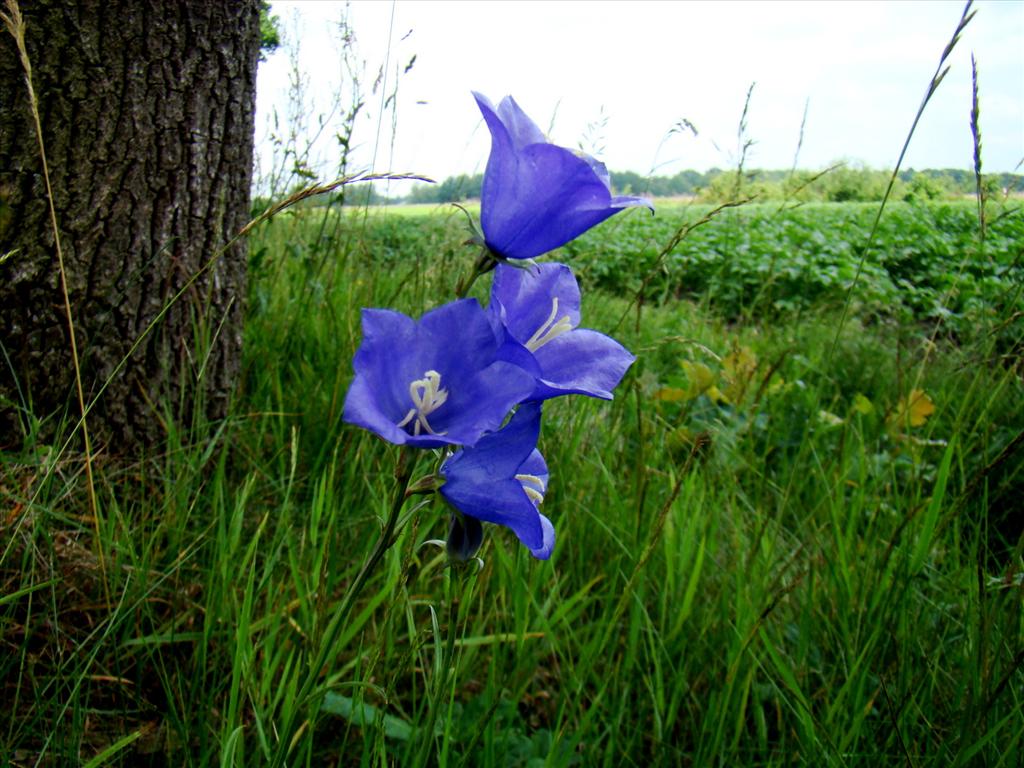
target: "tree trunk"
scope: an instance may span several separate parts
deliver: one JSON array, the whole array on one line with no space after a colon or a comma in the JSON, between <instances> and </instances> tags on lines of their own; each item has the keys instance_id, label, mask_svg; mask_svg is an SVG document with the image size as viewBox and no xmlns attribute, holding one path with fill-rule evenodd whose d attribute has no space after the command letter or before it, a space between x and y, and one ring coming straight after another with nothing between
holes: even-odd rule
<instances>
[{"instance_id":1,"label":"tree trunk","mask_svg":"<svg viewBox=\"0 0 1024 768\"><path fill-rule=\"evenodd\" d=\"M87 404L96 399L89 430L114 453L132 452L161 436L167 416L187 422L195 414L222 417L239 371L247 253L243 242L226 245L248 218L254 127L255 80L260 42L258 0L22 0L27 42L53 193ZM25 433L78 418L70 340L42 166L22 67L12 36L0 40L0 238L0 277L0 448L19 445Z\"/></svg>"}]
</instances>

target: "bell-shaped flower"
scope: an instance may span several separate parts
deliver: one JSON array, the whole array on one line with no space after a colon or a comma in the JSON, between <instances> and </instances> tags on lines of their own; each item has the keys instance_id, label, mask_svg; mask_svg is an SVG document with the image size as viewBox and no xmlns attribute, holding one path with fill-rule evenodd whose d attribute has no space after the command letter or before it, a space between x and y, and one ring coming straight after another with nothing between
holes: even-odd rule
<instances>
[{"instance_id":1,"label":"bell-shaped flower","mask_svg":"<svg viewBox=\"0 0 1024 768\"><path fill-rule=\"evenodd\" d=\"M439 490L442 496L465 517L506 526L511 529L536 559L548 559L553 549L555 534L552 523L537 510L547 489L548 471L545 461L536 447L540 428L541 407L539 403L528 403L520 406L504 428L480 439L474 447L462 449L446 460L440 471L446 480ZM464 533L460 529L457 549L462 550ZM463 528L471 532L471 524Z\"/></svg>"},{"instance_id":2,"label":"bell-shaped flower","mask_svg":"<svg viewBox=\"0 0 1024 768\"><path fill-rule=\"evenodd\" d=\"M577 328L580 321L580 290L573 272L565 264L545 263L521 268L499 264L495 271L488 313L497 333L505 332L505 344L499 356L511 361L534 374L538 384L529 399L539 400L567 394L581 394L606 399L612 399L612 392L636 358L615 340L595 330Z\"/></svg>"},{"instance_id":3,"label":"bell-shaped flower","mask_svg":"<svg viewBox=\"0 0 1024 768\"><path fill-rule=\"evenodd\" d=\"M491 134L492 144L481 191L481 223L486 245L494 254L507 259L526 259L536 257L563 245L623 209L633 206L653 207L650 201L637 197L611 196L609 175L604 165L593 158L547 142L542 132L509 95L495 108L485 96L473 93Z\"/></svg>"},{"instance_id":4,"label":"bell-shaped flower","mask_svg":"<svg viewBox=\"0 0 1024 768\"><path fill-rule=\"evenodd\" d=\"M464 562L474 557L482 545L483 541L483 525L478 519L464 515L456 510L452 510L448 538L445 545L448 556L455 561Z\"/></svg>"},{"instance_id":5,"label":"bell-shaped flower","mask_svg":"<svg viewBox=\"0 0 1024 768\"><path fill-rule=\"evenodd\" d=\"M530 394L534 387L533 377L513 364L496 359L499 345L485 311L475 299L461 299L425 313L418 322L394 310L364 309L362 313L363 340L353 359L355 376L345 399L343 420L372 431L389 442L431 448L452 445L473 445L484 433L498 429L512 408Z\"/></svg>"}]
</instances>

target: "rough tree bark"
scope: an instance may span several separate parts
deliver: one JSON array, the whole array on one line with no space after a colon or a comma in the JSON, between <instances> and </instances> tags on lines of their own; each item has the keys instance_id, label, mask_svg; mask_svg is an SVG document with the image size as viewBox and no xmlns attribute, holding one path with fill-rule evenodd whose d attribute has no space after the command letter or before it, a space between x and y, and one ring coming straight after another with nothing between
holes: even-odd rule
<instances>
[{"instance_id":1,"label":"rough tree bark","mask_svg":"<svg viewBox=\"0 0 1024 768\"><path fill-rule=\"evenodd\" d=\"M240 363L247 252L242 241L221 250L248 217L253 148L255 83L260 42L258 0L23 0L21 6L54 195L87 403L106 386L89 420L90 430L115 453L129 452L160 437L166 404L175 418L189 419L194 409L213 418L223 415ZM0 448L19 444L34 417L78 417L69 338L41 165L22 67L12 37L0 42L0 258L0 306ZM188 284L180 300L167 305ZM133 354L131 345L146 336Z\"/></svg>"}]
</instances>

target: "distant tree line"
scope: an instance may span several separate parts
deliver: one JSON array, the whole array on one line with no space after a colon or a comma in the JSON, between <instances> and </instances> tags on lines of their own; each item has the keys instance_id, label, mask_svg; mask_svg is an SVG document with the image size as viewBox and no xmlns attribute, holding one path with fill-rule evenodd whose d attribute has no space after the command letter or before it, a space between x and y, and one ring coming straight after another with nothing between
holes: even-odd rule
<instances>
[{"instance_id":1,"label":"distant tree line","mask_svg":"<svg viewBox=\"0 0 1024 768\"><path fill-rule=\"evenodd\" d=\"M408 203L446 203L457 202L480 198L483 174L468 175L463 174L449 177L436 184L415 184L402 201Z\"/></svg>"},{"instance_id":2,"label":"distant tree line","mask_svg":"<svg viewBox=\"0 0 1024 768\"><path fill-rule=\"evenodd\" d=\"M671 176L645 176L632 171L610 172L612 186L617 194L647 195L653 197L692 197L709 202L718 202L741 197L832 202L864 202L881 200L889 181L890 172L842 164L825 171L749 170L740 175L734 170L711 169L705 172L686 170ZM891 198L906 200L936 200L974 194L976 182L973 171L961 169L921 170L907 169L899 173ZM449 203L479 198L483 174L450 176L438 184L417 184L403 197L388 202L419 203ZM1024 176L1007 173L985 175L983 181L989 195L1000 195L1007 191L1024 193Z\"/></svg>"},{"instance_id":3,"label":"distant tree line","mask_svg":"<svg viewBox=\"0 0 1024 768\"><path fill-rule=\"evenodd\" d=\"M839 164L823 171L751 170L738 174L736 170L709 169L706 173L688 169L671 176L644 176L633 171L609 172L615 193L649 196L654 198L687 197L710 203L747 198L758 200L789 200L805 202L870 202L882 200L891 173L847 164ZM401 204L405 203L442 204L479 199L483 174L459 174L434 184L416 183L403 195L388 197L372 184L343 188L328 198L311 198L300 203L299 207L329 204L351 206ZM907 169L900 172L890 196L892 200L919 201L951 199L975 194L976 181L973 171L961 169ZM983 186L990 200L1008 194L1024 194L1024 175L1000 173L983 175ZM276 201L258 196L253 203L254 213L258 213Z\"/></svg>"}]
</instances>

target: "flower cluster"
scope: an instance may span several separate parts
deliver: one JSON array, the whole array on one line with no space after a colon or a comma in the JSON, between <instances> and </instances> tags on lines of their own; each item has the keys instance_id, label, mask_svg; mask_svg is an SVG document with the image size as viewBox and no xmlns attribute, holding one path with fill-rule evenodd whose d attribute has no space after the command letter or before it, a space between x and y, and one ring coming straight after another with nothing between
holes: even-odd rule
<instances>
[{"instance_id":1,"label":"flower cluster","mask_svg":"<svg viewBox=\"0 0 1024 768\"><path fill-rule=\"evenodd\" d=\"M613 338L580 327L580 286L566 264L524 262L559 247L625 207L651 204L639 198L611 196L606 169L597 160L548 143L539 129L508 96L496 108L485 97L475 94L493 141L483 183L481 205L485 271L495 270L487 309L475 299L459 299L424 314L418 322L396 311L365 308L362 313L363 341L353 360L355 376L345 400L344 419L398 445L455 450L439 466L440 494L453 509L447 551L458 560L472 557L482 542L482 521L508 526L537 559L549 558L555 541L554 525L538 509L548 488L548 467L537 448L543 401L560 395L579 394L608 399L635 358Z\"/></svg>"}]
</instances>

